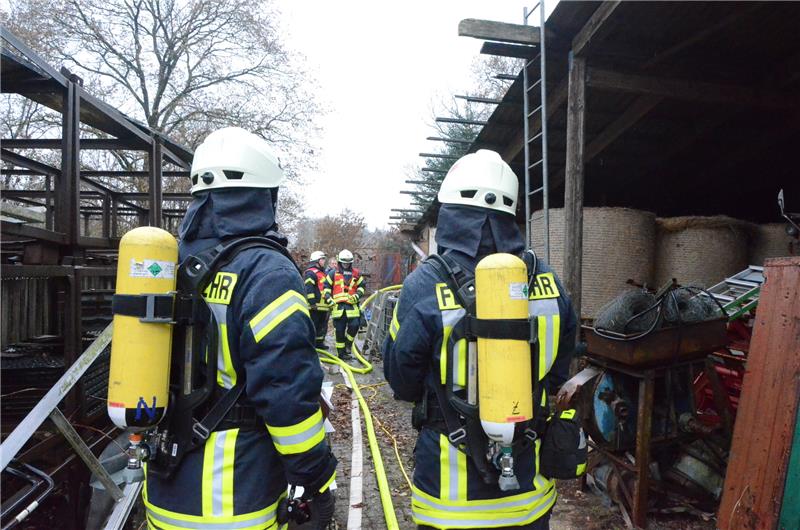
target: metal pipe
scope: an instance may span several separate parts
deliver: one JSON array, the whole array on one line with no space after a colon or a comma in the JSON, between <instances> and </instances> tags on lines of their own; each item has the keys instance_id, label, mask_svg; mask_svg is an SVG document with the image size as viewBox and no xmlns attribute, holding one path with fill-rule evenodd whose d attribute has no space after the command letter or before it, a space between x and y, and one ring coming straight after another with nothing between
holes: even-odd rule
<instances>
[{"instance_id":1,"label":"metal pipe","mask_svg":"<svg viewBox=\"0 0 800 530\"><path fill-rule=\"evenodd\" d=\"M28 464L22 464L27 470L39 477L42 481L37 484L45 483L47 485L44 491L40 494L21 512L10 522L6 525L2 527L2 530L6 530L14 527L28 517L54 489L54 481L50 476L38 469ZM13 468L9 467L5 469L13 474L15 474ZM16 504L12 508L16 508Z\"/></svg>"},{"instance_id":2,"label":"metal pipe","mask_svg":"<svg viewBox=\"0 0 800 530\"><path fill-rule=\"evenodd\" d=\"M542 157L543 216L545 259L548 264L550 260L549 208L549 185L548 162L547 116L546 99L546 55L545 2L542 0L537 4L540 10L540 52L541 56L540 63L541 112Z\"/></svg>"}]
</instances>

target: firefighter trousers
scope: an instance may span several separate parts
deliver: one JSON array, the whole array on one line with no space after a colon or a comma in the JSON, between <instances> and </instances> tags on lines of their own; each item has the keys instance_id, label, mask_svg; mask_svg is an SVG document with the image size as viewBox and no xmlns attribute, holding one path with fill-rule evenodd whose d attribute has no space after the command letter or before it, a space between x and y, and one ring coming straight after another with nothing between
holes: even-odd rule
<instances>
[{"instance_id":1,"label":"firefighter trousers","mask_svg":"<svg viewBox=\"0 0 800 530\"><path fill-rule=\"evenodd\" d=\"M325 347L325 339L327 334L328 320L331 311L320 311L312 309L310 312L310 316L315 328L315 335L316 347L324 349Z\"/></svg>"},{"instance_id":2,"label":"firefighter trousers","mask_svg":"<svg viewBox=\"0 0 800 530\"><path fill-rule=\"evenodd\" d=\"M340 318L333 318L335 332L335 336L337 353L340 357L344 354L350 355L352 344L358 331L360 324L360 317L348 318L344 315Z\"/></svg>"}]
</instances>

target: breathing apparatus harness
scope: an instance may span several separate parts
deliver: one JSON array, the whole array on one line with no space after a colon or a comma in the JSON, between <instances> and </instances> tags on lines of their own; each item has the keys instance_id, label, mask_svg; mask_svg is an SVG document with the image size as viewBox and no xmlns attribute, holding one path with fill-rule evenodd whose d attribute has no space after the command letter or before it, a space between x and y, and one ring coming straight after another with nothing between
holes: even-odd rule
<instances>
[{"instance_id":1,"label":"breathing apparatus harness","mask_svg":"<svg viewBox=\"0 0 800 530\"><path fill-rule=\"evenodd\" d=\"M444 386L435 380L426 385L423 400L415 408L415 427L430 426L436 429L436 420L428 417L428 388L434 388L439 412L443 418L445 434L454 446L464 443L466 455L472 460L482 479L487 484L496 484L504 466L499 452L490 450L493 445L481 426L478 404L469 403L453 391L453 370L446 370L446 380ZM524 340L532 344L537 344L536 320L529 317L524 319L484 320L476 318L475 296L475 279L448 255L432 254L424 262L431 265L438 275L452 291L457 302L467 312L463 326L464 339L475 341L478 337L485 338ZM528 422L524 429L525 437L518 437L516 443L525 440L533 441L538 437L537 430L532 424L538 423L539 400L534 399L534 422ZM521 256L527 267L529 285L535 273L537 261L535 253L530 249ZM538 362L532 362L534 386L533 395L541 393L538 374ZM453 336L457 335L454 328Z\"/></svg>"},{"instance_id":2,"label":"breathing apparatus harness","mask_svg":"<svg viewBox=\"0 0 800 530\"><path fill-rule=\"evenodd\" d=\"M219 271L243 251L255 248L262 248L277 252L286 257L297 267L288 251L269 234L235 238L190 256L179 265L177 277L177 289L175 293L156 295L115 295L113 301L113 313L139 317L142 321L174 324L170 379L170 406L166 418L149 436L148 467L153 474L169 477L180 464L186 454L205 443L211 433L221 426L228 428L256 428L260 425L254 407L238 404L245 388L243 377L231 388L223 390L218 388L216 375L217 367L215 362L205 362L205 351L214 352L218 350L218 325L203 298L203 292Z\"/></svg>"}]
</instances>

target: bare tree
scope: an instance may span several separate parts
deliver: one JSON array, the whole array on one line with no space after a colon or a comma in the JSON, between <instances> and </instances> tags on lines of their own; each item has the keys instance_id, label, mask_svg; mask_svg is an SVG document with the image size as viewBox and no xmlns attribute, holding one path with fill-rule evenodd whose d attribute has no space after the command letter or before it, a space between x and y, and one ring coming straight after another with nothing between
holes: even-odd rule
<instances>
[{"instance_id":1,"label":"bare tree","mask_svg":"<svg viewBox=\"0 0 800 530\"><path fill-rule=\"evenodd\" d=\"M472 63L472 87L467 91L470 95L493 99L502 99L509 84L494 77L499 73L516 75L521 67L521 60L494 56L481 56ZM434 157L425 159L424 167L429 171L422 171L421 167L411 168L411 179L415 182L414 187L421 193L412 200L413 209L424 211L432 201L440 186L443 177L456 160L451 158ZM480 130L480 126L460 123L444 123L432 121L431 126L439 137L457 140L462 142L443 142L438 150L439 154L458 157L466 153L471 141L475 139ZM496 107L494 105L479 103L469 103L453 97L448 97L431 105L431 115L436 116L445 116L475 121L487 120ZM412 220L414 214L405 216Z\"/></svg>"},{"instance_id":2,"label":"bare tree","mask_svg":"<svg viewBox=\"0 0 800 530\"><path fill-rule=\"evenodd\" d=\"M313 219L305 219L300 222L303 226L299 231L293 246L299 254L303 255L306 260L311 251L322 250L329 256L335 256L341 250L346 248L357 254L367 241L368 234L366 221L363 216L347 209L336 215Z\"/></svg>"},{"instance_id":3,"label":"bare tree","mask_svg":"<svg viewBox=\"0 0 800 530\"><path fill-rule=\"evenodd\" d=\"M302 66L302 58L283 47L278 22L279 14L270 0L10 0L7 11L1 13L2 23L50 62L62 64L84 79L84 87L129 115L193 148L211 131L224 126L241 126L267 139L277 147L290 180L296 181L300 167L313 165L314 140L318 137L315 117L322 109L308 87L313 86ZM117 151L110 162L129 170L145 168L142 153ZM12 103L14 114L1 116L5 123L30 123L31 110ZM120 190L144 189L145 184L131 179L105 183ZM183 191L189 188L188 179L171 179L165 183L165 191ZM93 153L82 159L82 164L106 163L110 160L94 161ZM291 227L294 217L280 215L283 226ZM291 191L282 192L282 203L292 202ZM295 199L292 206L295 217L303 204Z\"/></svg>"}]
</instances>

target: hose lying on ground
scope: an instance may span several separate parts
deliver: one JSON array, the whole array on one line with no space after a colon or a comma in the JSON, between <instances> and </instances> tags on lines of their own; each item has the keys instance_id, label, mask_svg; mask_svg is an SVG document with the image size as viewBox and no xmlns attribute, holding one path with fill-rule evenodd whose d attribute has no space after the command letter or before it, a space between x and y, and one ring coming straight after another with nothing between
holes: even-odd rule
<instances>
[{"instance_id":1,"label":"hose lying on ground","mask_svg":"<svg viewBox=\"0 0 800 530\"><path fill-rule=\"evenodd\" d=\"M392 501L387 478L376 436L371 413L357 383L354 373L366 374L372 371L373 367L362 355L354 342L353 351L357 360L362 364L364 368L352 367L328 351L321 349L317 349L321 362L338 365L348 378L362 410L367 431L369 444L373 460L385 519L388 530L400 530ZM379 292L399 289L401 286L397 285L384 288L374 293L362 302L360 307L363 311Z\"/></svg>"}]
</instances>

